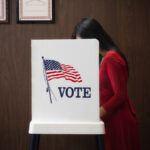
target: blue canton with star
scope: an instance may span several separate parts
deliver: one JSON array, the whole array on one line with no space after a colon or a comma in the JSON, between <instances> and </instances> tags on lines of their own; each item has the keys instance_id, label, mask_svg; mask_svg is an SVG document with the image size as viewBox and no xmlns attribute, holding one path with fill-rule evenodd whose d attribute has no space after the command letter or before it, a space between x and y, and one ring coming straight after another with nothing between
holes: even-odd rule
<instances>
[{"instance_id":1,"label":"blue canton with star","mask_svg":"<svg viewBox=\"0 0 150 150\"><path fill-rule=\"evenodd\" d=\"M62 67L61 67L59 62L52 60L44 60L44 63L46 71L49 70L62 70Z\"/></svg>"}]
</instances>

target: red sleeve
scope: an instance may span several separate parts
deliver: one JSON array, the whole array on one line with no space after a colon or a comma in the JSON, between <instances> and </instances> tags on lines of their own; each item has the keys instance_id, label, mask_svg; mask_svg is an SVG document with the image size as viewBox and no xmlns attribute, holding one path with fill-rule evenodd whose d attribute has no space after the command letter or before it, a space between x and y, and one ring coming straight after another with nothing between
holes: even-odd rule
<instances>
[{"instance_id":1,"label":"red sleeve","mask_svg":"<svg viewBox=\"0 0 150 150\"><path fill-rule=\"evenodd\" d=\"M126 77L127 79L125 72L126 66L124 66L118 62L111 58L108 58L107 61L106 65L107 69L108 76L110 80L111 85L113 90L114 95L102 106L106 109L107 112L112 112L118 108L124 103L127 98L127 82Z\"/></svg>"}]
</instances>

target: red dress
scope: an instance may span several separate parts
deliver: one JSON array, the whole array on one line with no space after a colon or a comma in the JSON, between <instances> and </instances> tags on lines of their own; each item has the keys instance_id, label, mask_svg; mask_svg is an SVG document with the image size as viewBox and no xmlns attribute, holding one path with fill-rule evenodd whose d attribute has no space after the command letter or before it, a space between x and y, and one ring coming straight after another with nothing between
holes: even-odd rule
<instances>
[{"instance_id":1,"label":"red dress","mask_svg":"<svg viewBox=\"0 0 150 150\"><path fill-rule=\"evenodd\" d=\"M100 106L103 106L107 112L107 115L106 115L102 118L103 122L104 120L106 133L104 137L105 147L106 150L139 150L138 125L136 114L133 107L130 99L128 98L127 93L127 84L128 74L126 64L124 60L117 52L111 50L107 52L105 57L100 67Z\"/></svg>"}]
</instances>

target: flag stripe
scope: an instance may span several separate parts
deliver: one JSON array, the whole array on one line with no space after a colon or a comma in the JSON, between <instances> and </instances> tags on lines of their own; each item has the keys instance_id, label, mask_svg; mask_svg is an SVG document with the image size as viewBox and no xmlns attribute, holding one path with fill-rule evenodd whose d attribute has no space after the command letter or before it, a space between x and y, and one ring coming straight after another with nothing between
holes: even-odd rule
<instances>
[{"instance_id":1,"label":"flag stripe","mask_svg":"<svg viewBox=\"0 0 150 150\"><path fill-rule=\"evenodd\" d=\"M82 80L78 80L80 81L73 80L69 78L65 79L68 80L69 80L73 82L82 82Z\"/></svg>"},{"instance_id":2,"label":"flag stripe","mask_svg":"<svg viewBox=\"0 0 150 150\"><path fill-rule=\"evenodd\" d=\"M54 74L46 77L50 78L48 77L53 77L58 76L59 77L60 76L64 76L64 74Z\"/></svg>"},{"instance_id":3,"label":"flag stripe","mask_svg":"<svg viewBox=\"0 0 150 150\"><path fill-rule=\"evenodd\" d=\"M80 74L76 74L66 73L67 72L63 73L62 72L60 73L54 73L50 74L52 73L47 73L47 75L48 77L53 76L57 76L62 75L71 76L75 78L76 78L80 77L81 79L81 77Z\"/></svg>"},{"instance_id":4,"label":"flag stripe","mask_svg":"<svg viewBox=\"0 0 150 150\"><path fill-rule=\"evenodd\" d=\"M82 82L82 80L74 80L70 78L66 78L64 79L69 80L73 82ZM62 76L58 77L50 78L47 80L49 81L53 79L56 79L65 78Z\"/></svg>"},{"instance_id":5,"label":"flag stripe","mask_svg":"<svg viewBox=\"0 0 150 150\"><path fill-rule=\"evenodd\" d=\"M81 77L80 76L76 77L75 77L71 75L58 74L54 74L46 77L49 77L47 78L54 77L60 77L58 76L69 77L75 79L81 79Z\"/></svg>"},{"instance_id":6,"label":"flag stripe","mask_svg":"<svg viewBox=\"0 0 150 150\"><path fill-rule=\"evenodd\" d=\"M63 71L50 71L52 72L47 72L47 74L56 73L61 73Z\"/></svg>"},{"instance_id":7,"label":"flag stripe","mask_svg":"<svg viewBox=\"0 0 150 150\"><path fill-rule=\"evenodd\" d=\"M75 78L77 77L69 76L68 75L64 77L69 77L75 79L81 79L81 77Z\"/></svg>"},{"instance_id":8,"label":"flag stripe","mask_svg":"<svg viewBox=\"0 0 150 150\"><path fill-rule=\"evenodd\" d=\"M65 76L62 76L58 77L48 78L48 82L49 81L53 79L65 78L63 77Z\"/></svg>"},{"instance_id":9,"label":"flag stripe","mask_svg":"<svg viewBox=\"0 0 150 150\"><path fill-rule=\"evenodd\" d=\"M73 75L77 77L78 76L80 76L80 74L74 74L66 72L63 73L70 75Z\"/></svg>"}]
</instances>

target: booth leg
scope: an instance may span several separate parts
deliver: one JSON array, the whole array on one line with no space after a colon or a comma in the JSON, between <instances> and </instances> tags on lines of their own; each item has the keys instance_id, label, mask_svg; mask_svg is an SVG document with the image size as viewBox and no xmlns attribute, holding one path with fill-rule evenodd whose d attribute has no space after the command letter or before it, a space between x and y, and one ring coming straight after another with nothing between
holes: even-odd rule
<instances>
[{"instance_id":1,"label":"booth leg","mask_svg":"<svg viewBox=\"0 0 150 150\"><path fill-rule=\"evenodd\" d=\"M39 146L40 136L39 134L32 134L30 137L30 145L29 150L39 150Z\"/></svg>"},{"instance_id":2,"label":"booth leg","mask_svg":"<svg viewBox=\"0 0 150 150\"><path fill-rule=\"evenodd\" d=\"M35 146L35 150L39 150L39 145L40 139L40 135L38 135L40 134L36 135Z\"/></svg>"},{"instance_id":3,"label":"booth leg","mask_svg":"<svg viewBox=\"0 0 150 150\"><path fill-rule=\"evenodd\" d=\"M105 150L104 141L104 135L96 135L96 150Z\"/></svg>"}]
</instances>

